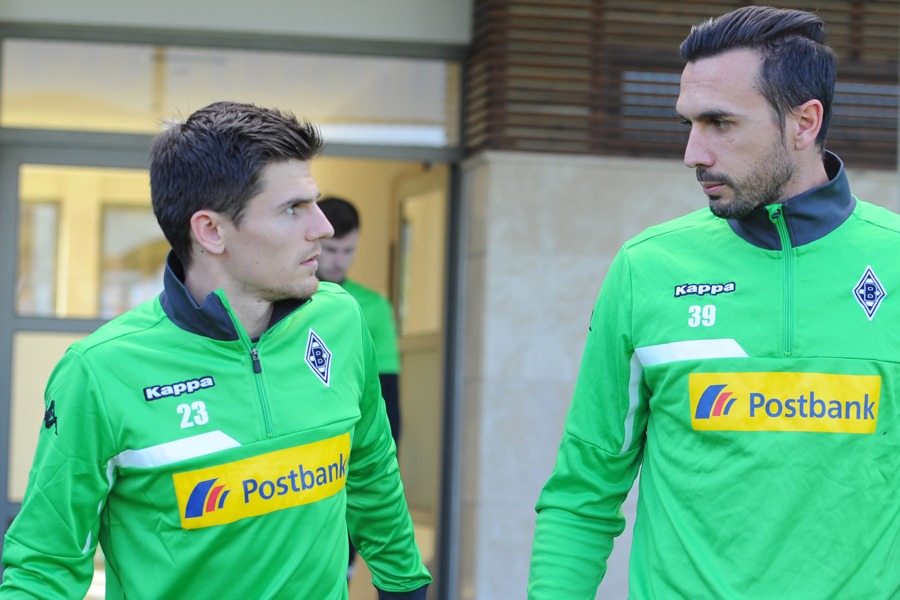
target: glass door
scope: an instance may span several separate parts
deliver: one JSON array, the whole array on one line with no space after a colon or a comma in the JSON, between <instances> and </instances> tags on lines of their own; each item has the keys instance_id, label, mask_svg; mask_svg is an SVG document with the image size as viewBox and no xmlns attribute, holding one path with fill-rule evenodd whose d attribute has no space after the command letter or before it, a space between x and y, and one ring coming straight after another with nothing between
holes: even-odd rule
<instances>
[{"instance_id":1,"label":"glass door","mask_svg":"<svg viewBox=\"0 0 900 600\"><path fill-rule=\"evenodd\" d=\"M44 414L43 391L51 371L68 346L105 322L159 292L167 245L152 213L146 160L149 139L131 138L124 147L88 151L64 133L47 146L37 140L0 146L0 276L12 285L0 286L0 412L2 432L0 448L0 501L4 530L20 507Z\"/></svg>"}]
</instances>

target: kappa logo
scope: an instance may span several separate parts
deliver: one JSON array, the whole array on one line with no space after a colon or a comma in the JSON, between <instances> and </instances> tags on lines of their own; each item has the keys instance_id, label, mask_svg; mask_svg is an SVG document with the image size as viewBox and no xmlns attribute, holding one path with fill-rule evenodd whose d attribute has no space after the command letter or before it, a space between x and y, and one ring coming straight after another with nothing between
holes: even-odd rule
<instances>
[{"instance_id":1,"label":"kappa logo","mask_svg":"<svg viewBox=\"0 0 900 600\"><path fill-rule=\"evenodd\" d=\"M869 320L872 320L882 301L886 296L886 291L870 266L868 266L861 278L853 290L854 296L860 305L864 310Z\"/></svg>"},{"instance_id":2,"label":"kappa logo","mask_svg":"<svg viewBox=\"0 0 900 600\"><path fill-rule=\"evenodd\" d=\"M714 296L724 293L730 293L736 291L736 286L735 282L730 282L726 283L687 283L675 286L674 291L674 298L693 295L701 296L708 295Z\"/></svg>"},{"instance_id":3,"label":"kappa logo","mask_svg":"<svg viewBox=\"0 0 900 600\"><path fill-rule=\"evenodd\" d=\"M44 415L44 428L47 429L53 428L57 436L58 434L58 421L57 417L55 413L55 401L51 400L47 409Z\"/></svg>"},{"instance_id":4,"label":"kappa logo","mask_svg":"<svg viewBox=\"0 0 900 600\"><path fill-rule=\"evenodd\" d=\"M167 397L176 397L185 394L190 394L202 389L209 388L215 386L215 381L211 375L174 383L150 386L143 389L145 400L148 402Z\"/></svg>"},{"instance_id":5,"label":"kappa logo","mask_svg":"<svg viewBox=\"0 0 900 600\"><path fill-rule=\"evenodd\" d=\"M310 328L307 346L305 354L306 361L312 370L326 386L330 386L330 370L332 354L320 337Z\"/></svg>"}]
</instances>

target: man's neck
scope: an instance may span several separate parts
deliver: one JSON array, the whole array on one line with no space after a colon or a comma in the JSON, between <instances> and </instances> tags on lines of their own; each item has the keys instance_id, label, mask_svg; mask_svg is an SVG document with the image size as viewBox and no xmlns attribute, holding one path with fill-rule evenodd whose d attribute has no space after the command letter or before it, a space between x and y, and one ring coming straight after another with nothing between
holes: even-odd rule
<instances>
[{"instance_id":1,"label":"man's neck","mask_svg":"<svg viewBox=\"0 0 900 600\"><path fill-rule=\"evenodd\" d=\"M226 291L226 295L229 299L229 304L233 312L247 333L251 340L257 339L268 327L272 317L273 309L273 303L259 300L244 298L239 295L233 301Z\"/></svg>"},{"instance_id":2,"label":"man's neck","mask_svg":"<svg viewBox=\"0 0 900 600\"><path fill-rule=\"evenodd\" d=\"M256 298L249 297L238 289L231 289L227 283L222 284L222 278L216 276L215 267L205 268L200 265L193 265L186 270L184 284L196 303L200 306L209 294L220 288L224 291L232 312L247 333L250 339L256 339L267 329L273 315L273 303Z\"/></svg>"},{"instance_id":3,"label":"man's neck","mask_svg":"<svg viewBox=\"0 0 900 600\"><path fill-rule=\"evenodd\" d=\"M778 202L783 202L800 195L810 190L821 186L827 184L830 180L821 156L807 157L804 160L796 162L794 176L789 185L785 187L782 193L782 197Z\"/></svg>"}]
</instances>

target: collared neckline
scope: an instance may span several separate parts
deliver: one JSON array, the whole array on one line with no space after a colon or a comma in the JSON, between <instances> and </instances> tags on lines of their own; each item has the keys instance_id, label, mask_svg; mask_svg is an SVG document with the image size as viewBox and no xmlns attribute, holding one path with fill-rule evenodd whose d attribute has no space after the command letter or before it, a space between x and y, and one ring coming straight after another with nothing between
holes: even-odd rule
<instances>
[{"instance_id":1,"label":"collared neckline","mask_svg":"<svg viewBox=\"0 0 900 600\"><path fill-rule=\"evenodd\" d=\"M199 306L187 289L184 283L184 266L171 250L167 256L164 277L164 290L160 296L161 305L169 318L179 327L193 333L221 341L235 341L240 339L237 322L216 292L210 292ZM268 330L310 299L286 299L274 303Z\"/></svg>"},{"instance_id":2,"label":"collared neckline","mask_svg":"<svg viewBox=\"0 0 900 600\"><path fill-rule=\"evenodd\" d=\"M824 164L829 181L823 185L813 188L782 203L782 212L793 248L799 247L819 239L830 233L846 221L856 206L856 201L850 192L848 179L842 162L837 155L826 151L824 157ZM781 244L775 224L770 219L765 206L759 206L746 216L740 219L728 219L729 226L742 238L758 247L771 250L781 250Z\"/></svg>"}]
</instances>

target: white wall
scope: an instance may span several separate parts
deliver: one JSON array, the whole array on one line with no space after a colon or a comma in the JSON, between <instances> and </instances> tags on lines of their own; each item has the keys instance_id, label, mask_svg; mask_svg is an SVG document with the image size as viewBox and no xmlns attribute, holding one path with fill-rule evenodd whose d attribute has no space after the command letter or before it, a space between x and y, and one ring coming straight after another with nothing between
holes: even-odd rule
<instances>
[{"instance_id":1,"label":"white wall","mask_svg":"<svg viewBox=\"0 0 900 600\"><path fill-rule=\"evenodd\" d=\"M260 0L256 2L244 0L76 0L0 0L0 21L101 26L120 26L262 33L441 44L468 44L470 40L472 0Z\"/></svg>"}]
</instances>

